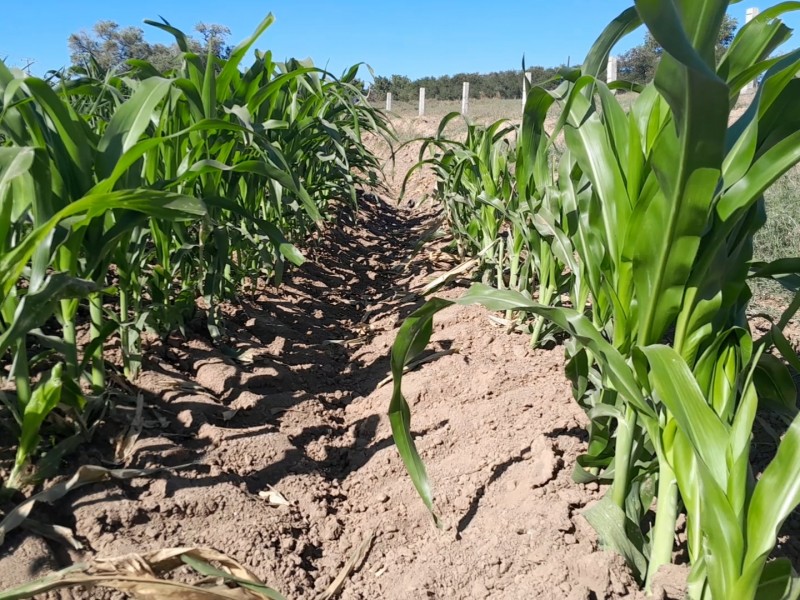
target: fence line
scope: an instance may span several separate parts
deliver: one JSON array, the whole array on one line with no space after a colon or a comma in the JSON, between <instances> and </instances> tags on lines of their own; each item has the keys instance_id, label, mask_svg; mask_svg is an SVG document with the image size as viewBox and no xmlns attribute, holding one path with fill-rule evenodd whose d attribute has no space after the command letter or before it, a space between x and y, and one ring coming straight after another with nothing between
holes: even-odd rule
<instances>
[{"instance_id":1,"label":"fence line","mask_svg":"<svg viewBox=\"0 0 800 600\"><path fill-rule=\"evenodd\" d=\"M612 83L619 80L619 57L610 55L607 65L606 79L607 83ZM526 71L522 78L522 106L523 112L529 91L533 86L531 72ZM468 116L469 110L469 101L470 83L465 81L462 85L462 100L461 113ZM419 91L419 99L418 112L419 116L424 116L426 107L426 88L420 86ZM758 7L751 7L746 10L746 23L750 23L754 19L761 13ZM392 93L387 91L386 100L386 111L392 111ZM749 82L742 90L749 93L755 89L755 82Z\"/></svg>"}]
</instances>

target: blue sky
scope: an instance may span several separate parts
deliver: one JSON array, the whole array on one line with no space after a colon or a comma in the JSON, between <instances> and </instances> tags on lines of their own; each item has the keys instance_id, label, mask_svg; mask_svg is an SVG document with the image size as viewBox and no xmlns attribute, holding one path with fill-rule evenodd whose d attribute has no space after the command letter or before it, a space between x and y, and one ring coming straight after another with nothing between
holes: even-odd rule
<instances>
[{"instance_id":1,"label":"blue sky","mask_svg":"<svg viewBox=\"0 0 800 600\"><path fill-rule=\"evenodd\" d=\"M254 0L209 1L116 0L43 0L27 2L8 0L3 8L3 18L0 22L0 57L15 67L35 59L34 74L68 64L67 36L74 31L87 30L99 19L115 20L121 25L143 26L150 41L170 41L164 35L142 24L143 19L164 17L174 25L189 32L200 21L227 25L232 31L231 42L235 43L250 34L257 23L271 10L277 20L256 45L261 49L271 49L277 59L309 57L336 73L357 62L367 62L381 75L401 74L414 77L472 72L484 72L520 68L523 53L528 65L552 66L566 62L579 63L597 35L612 18L631 4L632 0L570 0L514 2L507 0L444 2L413 0L348 0L276 0L269 2ZM730 13L743 24L747 1L733 6ZM642 40L641 31L624 40L618 50L623 51ZM785 19L790 26L800 26L800 17L790 15Z\"/></svg>"}]
</instances>

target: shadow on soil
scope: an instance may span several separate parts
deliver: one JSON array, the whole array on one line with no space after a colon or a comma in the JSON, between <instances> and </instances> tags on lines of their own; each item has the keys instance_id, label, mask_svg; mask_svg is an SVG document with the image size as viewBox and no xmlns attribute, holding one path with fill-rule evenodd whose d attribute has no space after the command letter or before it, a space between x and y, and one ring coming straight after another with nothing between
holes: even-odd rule
<instances>
[{"instance_id":1,"label":"shadow on soil","mask_svg":"<svg viewBox=\"0 0 800 600\"><path fill-rule=\"evenodd\" d=\"M145 394L145 428L130 468L169 467L195 462L195 466L177 471L168 478L168 489L195 488L226 482L257 492L291 474L319 473L328 480L340 480L366 463L376 452L392 444L391 438L375 439L379 420L374 414L346 426L343 409L355 399L369 395L389 373L388 346L379 353L373 348L363 351L382 327L370 328L373 322L390 319L382 328L390 329L424 302L408 288L424 267L424 261L408 261L431 215L408 215L374 195L362 195L358 215L343 209L335 226L314 237L303 251L309 261L288 275L280 288L269 287L221 307L226 319L227 349L213 345L203 322L192 322L188 339L176 334L152 343L146 354L144 371L131 395ZM212 475L210 466L201 463L213 440L198 434L205 423L224 433L225 442L282 430L291 417L288 438L292 446L280 459L259 470L241 475L230 469ZM78 464L107 462L112 451L107 443L84 448ZM83 495L77 493L59 509L58 521L68 520ZM110 429L124 427L131 417L130 405ZM310 457L308 447L322 444L324 459ZM137 495L135 488L122 484L125 496L132 499ZM312 413L314 418L292 417L301 403L303 413ZM246 350L257 355L246 360L233 356Z\"/></svg>"}]
</instances>

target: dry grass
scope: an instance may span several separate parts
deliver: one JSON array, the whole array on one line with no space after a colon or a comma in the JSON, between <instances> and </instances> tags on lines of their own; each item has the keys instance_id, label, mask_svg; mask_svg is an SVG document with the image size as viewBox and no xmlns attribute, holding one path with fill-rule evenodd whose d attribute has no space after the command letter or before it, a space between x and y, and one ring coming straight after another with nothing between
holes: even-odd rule
<instances>
[{"instance_id":1,"label":"dry grass","mask_svg":"<svg viewBox=\"0 0 800 600\"><path fill-rule=\"evenodd\" d=\"M461 101L444 101L432 99L427 99L425 116L419 117L417 103L403 102L394 102L391 119L400 141L404 142L416 138L434 135L442 118L452 112L461 112ZM471 99L468 118L473 122L483 125L488 125L498 120L505 119L512 123L520 123L522 115L522 105L520 99L509 100L497 99ZM463 120L458 119L451 122L448 126L448 137L459 140L467 130Z\"/></svg>"},{"instance_id":2,"label":"dry grass","mask_svg":"<svg viewBox=\"0 0 800 600\"><path fill-rule=\"evenodd\" d=\"M773 185L765 195L767 223L755 237L755 259L763 261L771 261L783 258L800 256L800 166L796 166ZM753 285L754 303L760 311L777 316L780 307L785 307L790 300L791 294L780 286L772 282L757 282Z\"/></svg>"}]
</instances>

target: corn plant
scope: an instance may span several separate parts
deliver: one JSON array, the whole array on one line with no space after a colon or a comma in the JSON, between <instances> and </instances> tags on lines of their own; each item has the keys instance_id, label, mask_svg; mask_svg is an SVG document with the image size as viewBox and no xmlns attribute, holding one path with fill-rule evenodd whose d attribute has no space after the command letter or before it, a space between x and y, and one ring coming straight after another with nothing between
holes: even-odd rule
<instances>
[{"instance_id":1,"label":"corn plant","mask_svg":"<svg viewBox=\"0 0 800 600\"><path fill-rule=\"evenodd\" d=\"M572 308L544 306L517 292L476 286L461 300L499 310L527 310L553 322L570 335L568 371L576 397L592 419L589 449L576 472L580 481L595 477L612 483L607 496L585 515L605 543L622 553L646 587L672 556L676 520L682 505L687 516L692 598L798 598L798 579L787 560L767 561L782 523L800 501L800 417L796 417L796 393L784 365L767 351L774 347L797 364L780 331L800 305L797 297L768 337L754 341L746 320L750 277L771 277L795 285L800 259L761 265L752 263L752 238L764 222L763 191L800 160L800 123L794 118L800 53L773 54L791 33L776 17L800 6L792 1L775 6L744 27L717 64L713 44L728 5L727 1L671 2L640 0L606 29L580 69L564 72L561 86L551 91L539 88L528 99L523 127L535 149L563 130L567 151L560 157L555 181L549 185L542 153L531 179L546 182L539 194L552 195L563 216L552 246L565 248L559 233L566 235L581 264L566 263L572 275L573 298L589 300ZM627 114L609 87L596 78L614 43L644 21L665 52L654 83L645 87ZM392 353L395 388L390 411L395 438L415 483L430 508L432 500L422 464L408 435L410 415L401 391L402 368L428 341L433 313L448 303L437 300L414 314L402 328ZM749 463L750 438L757 405L780 406L794 418L772 462L758 480ZM763 72L762 83L748 111L729 128L729 113L744 85ZM548 138L543 119L554 104L562 110L556 131ZM655 526L647 528L644 518L657 499Z\"/></svg>"},{"instance_id":2,"label":"corn plant","mask_svg":"<svg viewBox=\"0 0 800 600\"><path fill-rule=\"evenodd\" d=\"M499 285L503 284L504 244L498 244L498 238L503 229L505 202L513 202L514 194L512 171L514 158L512 133L516 133L515 128L500 120L484 128L464 118L466 129L464 142L448 139L445 134L448 124L462 116L455 111L442 118L435 137L412 140L405 144L420 143L418 161L405 176L401 190L402 197L409 179L417 170L427 167L432 169L438 178L435 199L442 204L447 224L454 239L460 260L473 256L482 256L482 270L492 266ZM425 157L430 151L433 156Z\"/></svg>"},{"instance_id":3,"label":"corn plant","mask_svg":"<svg viewBox=\"0 0 800 600\"><path fill-rule=\"evenodd\" d=\"M57 410L65 417L56 421L75 430L53 434L88 437L90 412L103 403L106 386L105 344L118 332L125 376L135 377L141 362L140 336L145 327L164 335L175 329L205 300L210 334L219 343L226 337L218 312L219 301L234 298L243 279L264 277L279 284L286 264L301 264L304 258L290 240L300 240L332 214L335 199L356 200L355 186L373 176L378 161L363 145L363 134L391 135L384 115L368 106L354 83L358 65L338 79L307 63L274 64L268 52L258 52L251 68L242 71L242 61L273 20L271 14L225 59L194 54L184 34L166 22L150 22L173 35L184 56L182 66L162 74L145 61L132 61L127 75L98 77L92 68L58 74L46 81L0 66L0 338L0 361L9 358L15 393L0 396L14 420L12 433L19 441L14 471L3 487L14 490L22 484L49 414ZM78 341L85 328L88 342Z\"/></svg>"},{"instance_id":4,"label":"corn plant","mask_svg":"<svg viewBox=\"0 0 800 600\"><path fill-rule=\"evenodd\" d=\"M418 161L405 176L402 191L415 170L431 167L437 177L436 200L440 202L460 260L476 255L484 282L493 281L497 288L532 292L543 305L560 304L562 293L570 290L568 282L572 275L564 271L564 265L573 263L571 246L561 230L560 207L552 203L553 197L540 193L552 176L549 166L549 147L534 140L530 132L498 121L484 128L467 120L464 142L447 139L446 126L462 115L450 112L440 123L436 136L407 143L421 142ZM531 327L531 345L535 347L550 336L544 319L537 317ZM514 314L510 310L506 316L510 322ZM541 170L542 160L548 165Z\"/></svg>"}]
</instances>

